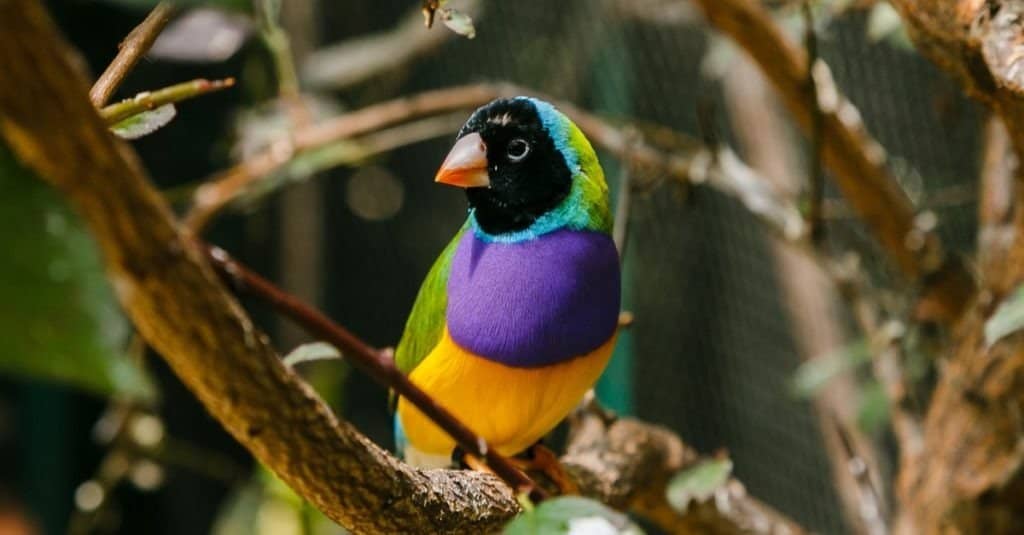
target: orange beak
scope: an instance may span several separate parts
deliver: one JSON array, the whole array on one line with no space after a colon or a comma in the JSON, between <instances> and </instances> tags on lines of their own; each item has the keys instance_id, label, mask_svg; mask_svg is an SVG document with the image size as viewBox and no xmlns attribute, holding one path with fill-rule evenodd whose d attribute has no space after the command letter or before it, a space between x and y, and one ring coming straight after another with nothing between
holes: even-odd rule
<instances>
[{"instance_id":1,"label":"orange beak","mask_svg":"<svg viewBox=\"0 0 1024 535\"><path fill-rule=\"evenodd\" d=\"M487 187L490 183L488 172L487 149L482 137L477 133L470 133L457 141L443 162L435 178L435 182L466 188L475 187Z\"/></svg>"}]
</instances>

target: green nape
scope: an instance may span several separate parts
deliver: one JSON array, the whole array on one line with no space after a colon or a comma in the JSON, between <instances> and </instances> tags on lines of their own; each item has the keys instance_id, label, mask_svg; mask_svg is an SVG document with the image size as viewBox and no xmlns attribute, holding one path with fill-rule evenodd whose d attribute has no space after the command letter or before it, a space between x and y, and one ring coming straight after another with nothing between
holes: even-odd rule
<instances>
[{"instance_id":1,"label":"green nape","mask_svg":"<svg viewBox=\"0 0 1024 535\"><path fill-rule=\"evenodd\" d=\"M578 155L579 175L574 178L574 187L578 187L580 192L579 206L587 213L587 229L605 232L611 232L613 224L608 199L608 188L603 171L595 152L589 141L576 124L567 119L568 129L569 147Z\"/></svg>"}]
</instances>

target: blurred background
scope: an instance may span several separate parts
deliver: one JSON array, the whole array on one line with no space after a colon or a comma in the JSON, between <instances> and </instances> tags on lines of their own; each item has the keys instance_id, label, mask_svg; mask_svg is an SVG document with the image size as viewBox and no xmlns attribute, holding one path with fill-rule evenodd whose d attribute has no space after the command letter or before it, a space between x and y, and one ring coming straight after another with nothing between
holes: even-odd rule
<instances>
[{"instance_id":1,"label":"blurred background","mask_svg":"<svg viewBox=\"0 0 1024 535\"><path fill-rule=\"evenodd\" d=\"M0 266L0 488L0 533L341 533L265 472L205 412L157 356L147 353L117 309L88 236L55 195L20 172L0 153L1 214L0 243L8 257ZM884 393L857 367L864 352L828 282L801 258L786 251L738 202L704 186L685 188L663 176L637 176L632 196L625 273L625 307L636 317L598 388L599 399L616 411L667 425L704 454L727 449L748 491L821 534L848 532L833 480L827 436L831 416L812 400L836 395L861 430L889 454ZM427 31L415 0L286 1L281 4L281 26L287 34L312 121L413 92L472 82L508 81L563 99L635 129L638 135L683 147L714 134L785 191L805 189L808 148L758 73L726 39L712 34L696 9L678 0L451 1L450 5L474 18L475 39L460 36L439 24ZM374 344L395 345L417 289L430 264L466 216L462 193L433 184L433 173L448 149L460 118L383 154L363 155L359 146L343 145L337 158L290 166L211 224L207 237ZM835 1L814 3L819 53L888 154L894 171L915 200L937 213L946 245L965 252L974 249L974 181L982 116L949 81L909 48L895 15L885 2ZM278 103L279 43L240 0L222 10L185 8L116 95L118 99L194 78L237 78L236 87L181 104L171 124L133 143L153 179L180 210L203 179L256 151L287 128L287 115ZM51 12L94 74L103 71L123 37L146 16L145 1L50 0ZM305 364L301 370L338 412L383 446L392 444L385 391L337 361ZM830 244L858 251L869 272L884 280L886 273L870 243L837 196L827 191L826 214ZM309 339L254 302L246 305L283 354ZM795 40L804 38L798 2L766 2ZM624 168L611 156L601 158L613 188Z\"/></svg>"}]
</instances>

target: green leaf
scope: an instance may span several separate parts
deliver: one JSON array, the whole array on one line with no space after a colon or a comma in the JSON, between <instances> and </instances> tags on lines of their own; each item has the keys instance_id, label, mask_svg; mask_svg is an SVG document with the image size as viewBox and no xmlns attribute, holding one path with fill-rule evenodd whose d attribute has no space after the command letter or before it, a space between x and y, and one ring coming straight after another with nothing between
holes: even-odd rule
<instances>
[{"instance_id":1,"label":"green leaf","mask_svg":"<svg viewBox=\"0 0 1024 535\"><path fill-rule=\"evenodd\" d=\"M669 504L679 511L685 511L693 500L702 503L714 495L715 491L721 487L728 481L733 465L731 460L727 458L703 460L692 466L681 471L674 476L667 486L666 493Z\"/></svg>"},{"instance_id":2,"label":"green leaf","mask_svg":"<svg viewBox=\"0 0 1024 535\"><path fill-rule=\"evenodd\" d=\"M992 316L986 321L984 329L986 346L990 347L998 341L1024 327L1024 285L1016 289L1002 301Z\"/></svg>"},{"instance_id":3,"label":"green leaf","mask_svg":"<svg viewBox=\"0 0 1024 535\"><path fill-rule=\"evenodd\" d=\"M889 402L887 394L881 384L876 381L871 381L862 385L857 417L858 426L867 434L875 434L888 424L890 417Z\"/></svg>"},{"instance_id":4,"label":"green leaf","mask_svg":"<svg viewBox=\"0 0 1024 535\"><path fill-rule=\"evenodd\" d=\"M457 34L472 39L476 36L476 32L472 18L468 15L452 8L443 7L437 10L437 14L444 25Z\"/></svg>"},{"instance_id":5,"label":"green leaf","mask_svg":"<svg viewBox=\"0 0 1024 535\"><path fill-rule=\"evenodd\" d=\"M878 2L871 8L866 25L866 32L868 40L872 42L884 41L897 48L912 50L913 46L905 29L899 13L887 2Z\"/></svg>"},{"instance_id":6,"label":"green leaf","mask_svg":"<svg viewBox=\"0 0 1024 535\"><path fill-rule=\"evenodd\" d=\"M523 512L506 525L503 534L510 535L640 535L644 532L625 516L596 501L576 496L563 496L543 502L533 509Z\"/></svg>"},{"instance_id":7,"label":"green leaf","mask_svg":"<svg viewBox=\"0 0 1024 535\"><path fill-rule=\"evenodd\" d=\"M343 357L340 351L332 345L325 342L315 342L311 343L303 344L294 349L282 359L285 365L292 367L299 363L322 360L339 359Z\"/></svg>"},{"instance_id":8,"label":"green leaf","mask_svg":"<svg viewBox=\"0 0 1024 535\"><path fill-rule=\"evenodd\" d=\"M115 134L124 139L136 139L154 132L169 123L176 115L176 107L172 104L167 104L129 117L111 126L111 129Z\"/></svg>"},{"instance_id":9,"label":"green leaf","mask_svg":"<svg viewBox=\"0 0 1024 535\"><path fill-rule=\"evenodd\" d=\"M140 369L121 354L129 329L111 293L94 243L82 228L82 224L61 203L55 193L18 164L5 146L0 143L0 211L9 223L0 227L0 247L7 254L0 267L0 338L4 340L0 354L0 372L65 382L102 395L116 394L144 398L154 397L153 384Z\"/></svg>"},{"instance_id":10,"label":"green leaf","mask_svg":"<svg viewBox=\"0 0 1024 535\"><path fill-rule=\"evenodd\" d=\"M806 361L797 368L793 378L791 387L794 394L799 397L804 398L812 397L831 380L837 376L860 365L869 361L871 357L867 341L862 338L824 355Z\"/></svg>"}]
</instances>

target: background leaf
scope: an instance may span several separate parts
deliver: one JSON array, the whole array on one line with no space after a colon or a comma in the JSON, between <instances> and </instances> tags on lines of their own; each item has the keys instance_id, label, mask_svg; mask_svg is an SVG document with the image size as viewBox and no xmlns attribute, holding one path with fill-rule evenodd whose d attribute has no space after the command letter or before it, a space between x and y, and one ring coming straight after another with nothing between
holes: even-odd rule
<instances>
[{"instance_id":1,"label":"background leaf","mask_svg":"<svg viewBox=\"0 0 1024 535\"><path fill-rule=\"evenodd\" d=\"M692 500L704 502L714 494L716 490L727 482L731 473L733 465L731 460L727 458L704 460L689 468L682 470L673 477L666 489L668 502L679 511L685 511Z\"/></svg>"},{"instance_id":2,"label":"background leaf","mask_svg":"<svg viewBox=\"0 0 1024 535\"><path fill-rule=\"evenodd\" d=\"M995 312L985 323L984 332L986 345L991 346L996 342L1024 327L1024 286L1021 286L1003 300Z\"/></svg>"},{"instance_id":3,"label":"background leaf","mask_svg":"<svg viewBox=\"0 0 1024 535\"><path fill-rule=\"evenodd\" d=\"M0 265L0 339L4 340L0 355L0 372L61 381L104 395L117 394L148 398L154 395L152 384L140 369L121 354L129 330L106 281L94 243L82 229L81 223L59 202L55 193L18 164L5 146L0 145L0 210L8 222L0 227L0 247L5 251L13 252Z\"/></svg>"},{"instance_id":4,"label":"background leaf","mask_svg":"<svg viewBox=\"0 0 1024 535\"><path fill-rule=\"evenodd\" d=\"M792 391L799 397L811 397L836 376L870 360L871 356L867 341L862 338L819 357L807 360L797 368L792 381Z\"/></svg>"},{"instance_id":5,"label":"background leaf","mask_svg":"<svg viewBox=\"0 0 1024 535\"><path fill-rule=\"evenodd\" d=\"M339 350L329 343L323 342L313 342L300 345L283 358L283 361L287 366L292 367L299 363L313 361L335 359L341 359L342 355Z\"/></svg>"},{"instance_id":6,"label":"background leaf","mask_svg":"<svg viewBox=\"0 0 1024 535\"><path fill-rule=\"evenodd\" d=\"M127 118L111 126L111 129L115 134L124 139L136 139L149 134L168 124L176 115L176 107L172 104L166 104L159 107Z\"/></svg>"},{"instance_id":7,"label":"background leaf","mask_svg":"<svg viewBox=\"0 0 1024 535\"><path fill-rule=\"evenodd\" d=\"M503 533L507 535L557 535L561 534L574 535L638 535L644 532L625 516L596 501L576 496L562 496L544 502L532 510L520 514L507 525Z\"/></svg>"}]
</instances>

